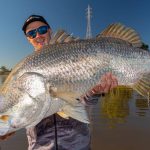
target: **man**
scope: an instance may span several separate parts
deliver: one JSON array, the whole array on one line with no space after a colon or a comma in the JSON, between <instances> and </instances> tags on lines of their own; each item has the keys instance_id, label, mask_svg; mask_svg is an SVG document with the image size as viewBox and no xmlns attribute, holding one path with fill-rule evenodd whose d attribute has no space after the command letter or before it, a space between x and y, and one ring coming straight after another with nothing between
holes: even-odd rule
<instances>
[{"instance_id":1,"label":"man","mask_svg":"<svg viewBox=\"0 0 150 150\"><path fill-rule=\"evenodd\" d=\"M76 120L72 118L67 119L61 118L58 114L54 114L54 115L48 117L44 119L38 124L34 127L33 128L27 129L27 133L28 141L29 145L28 150L90 150L90 132L88 124L83 123ZM22 28L23 31L28 40L33 46L36 52L37 51L41 51L43 47L44 46L49 44L50 43L52 31L50 26L47 22L42 16L36 15L31 15L25 22ZM117 85L117 79L109 73L107 74L101 78L101 84L96 86L84 96L79 99L86 105L90 105L96 103L94 102L98 100L97 94L101 93L105 93L109 91L109 90Z\"/></svg>"}]
</instances>

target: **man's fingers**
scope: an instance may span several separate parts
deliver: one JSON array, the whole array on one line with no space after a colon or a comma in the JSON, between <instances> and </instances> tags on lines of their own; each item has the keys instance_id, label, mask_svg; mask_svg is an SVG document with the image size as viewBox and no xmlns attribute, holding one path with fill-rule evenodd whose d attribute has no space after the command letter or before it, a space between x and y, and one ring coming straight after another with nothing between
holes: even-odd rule
<instances>
[{"instance_id":1,"label":"man's fingers","mask_svg":"<svg viewBox=\"0 0 150 150\"><path fill-rule=\"evenodd\" d=\"M104 89L104 93L106 93L110 90L112 82L111 79L108 78L106 81L106 83Z\"/></svg>"},{"instance_id":2,"label":"man's fingers","mask_svg":"<svg viewBox=\"0 0 150 150\"><path fill-rule=\"evenodd\" d=\"M118 82L115 76L112 75L112 73L107 73L102 77L101 81L101 85L104 90L105 94L106 93L111 89L117 86L118 84Z\"/></svg>"},{"instance_id":3,"label":"man's fingers","mask_svg":"<svg viewBox=\"0 0 150 150\"><path fill-rule=\"evenodd\" d=\"M111 89L118 86L118 79L117 81L116 77L113 76L112 79Z\"/></svg>"},{"instance_id":4,"label":"man's fingers","mask_svg":"<svg viewBox=\"0 0 150 150\"><path fill-rule=\"evenodd\" d=\"M92 93L94 94L98 94L104 92L103 87L102 88L101 84L100 84L96 86L92 89Z\"/></svg>"},{"instance_id":5,"label":"man's fingers","mask_svg":"<svg viewBox=\"0 0 150 150\"><path fill-rule=\"evenodd\" d=\"M97 85L97 86L93 88L94 93L106 93L111 89L117 86L118 84L118 82L115 76L111 74L113 73L109 72L107 73L102 76L101 77L99 85Z\"/></svg>"}]
</instances>

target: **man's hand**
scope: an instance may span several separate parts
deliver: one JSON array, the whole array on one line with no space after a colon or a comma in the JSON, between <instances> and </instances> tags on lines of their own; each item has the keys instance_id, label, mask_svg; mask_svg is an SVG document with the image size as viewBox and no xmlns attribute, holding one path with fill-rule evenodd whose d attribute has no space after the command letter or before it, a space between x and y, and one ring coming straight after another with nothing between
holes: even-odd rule
<instances>
[{"instance_id":1,"label":"man's hand","mask_svg":"<svg viewBox=\"0 0 150 150\"><path fill-rule=\"evenodd\" d=\"M100 82L99 84L92 88L92 91L91 89L90 94L93 94L91 95L96 94L108 93L110 90L118 85L118 82L115 76L112 75L112 73L107 73L101 77Z\"/></svg>"},{"instance_id":2,"label":"man's hand","mask_svg":"<svg viewBox=\"0 0 150 150\"><path fill-rule=\"evenodd\" d=\"M106 95L104 94L110 91L110 90L118 85L118 82L115 76L114 77L111 73L107 73L101 77L99 84L98 84L92 88L89 92L86 93L86 95L82 96L79 100L83 103L87 105L93 105L97 103L100 96Z\"/></svg>"}]
</instances>

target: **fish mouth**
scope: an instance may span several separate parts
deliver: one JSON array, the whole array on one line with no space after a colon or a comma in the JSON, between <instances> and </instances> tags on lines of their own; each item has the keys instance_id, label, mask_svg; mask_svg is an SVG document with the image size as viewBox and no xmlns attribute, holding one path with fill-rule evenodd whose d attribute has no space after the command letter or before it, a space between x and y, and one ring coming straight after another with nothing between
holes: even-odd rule
<instances>
[{"instance_id":1,"label":"fish mouth","mask_svg":"<svg viewBox=\"0 0 150 150\"><path fill-rule=\"evenodd\" d=\"M0 120L0 136L3 136L7 134L8 133L9 133L11 127L10 126L8 122L3 122L5 121Z\"/></svg>"},{"instance_id":2,"label":"fish mouth","mask_svg":"<svg viewBox=\"0 0 150 150\"><path fill-rule=\"evenodd\" d=\"M15 132L15 128L11 125L11 120L12 116L6 115L2 115L4 116L0 116L0 136L4 136L5 135L13 132L14 130Z\"/></svg>"}]
</instances>

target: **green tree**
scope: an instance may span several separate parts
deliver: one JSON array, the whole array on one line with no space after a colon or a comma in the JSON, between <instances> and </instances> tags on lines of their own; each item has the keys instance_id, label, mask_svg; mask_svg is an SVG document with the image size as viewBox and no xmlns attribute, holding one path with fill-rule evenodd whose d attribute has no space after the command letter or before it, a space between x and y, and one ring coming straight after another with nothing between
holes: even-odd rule
<instances>
[{"instance_id":1,"label":"green tree","mask_svg":"<svg viewBox=\"0 0 150 150\"><path fill-rule=\"evenodd\" d=\"M6 66L1 66L1 68L0 68L2 72L8 72L9 70L9 68L8 70Z\"/></svg>"},{"instance_id":2,"label":"green tree","mask_svg":"<svg viewBox=\"0 0 150 150\"><path fill-rule=\"evenodd\" d=\"M141 48L145 50L149 51L149 46L147 44L143 43L142 44Z\"/></svg>"}]
</instances>

